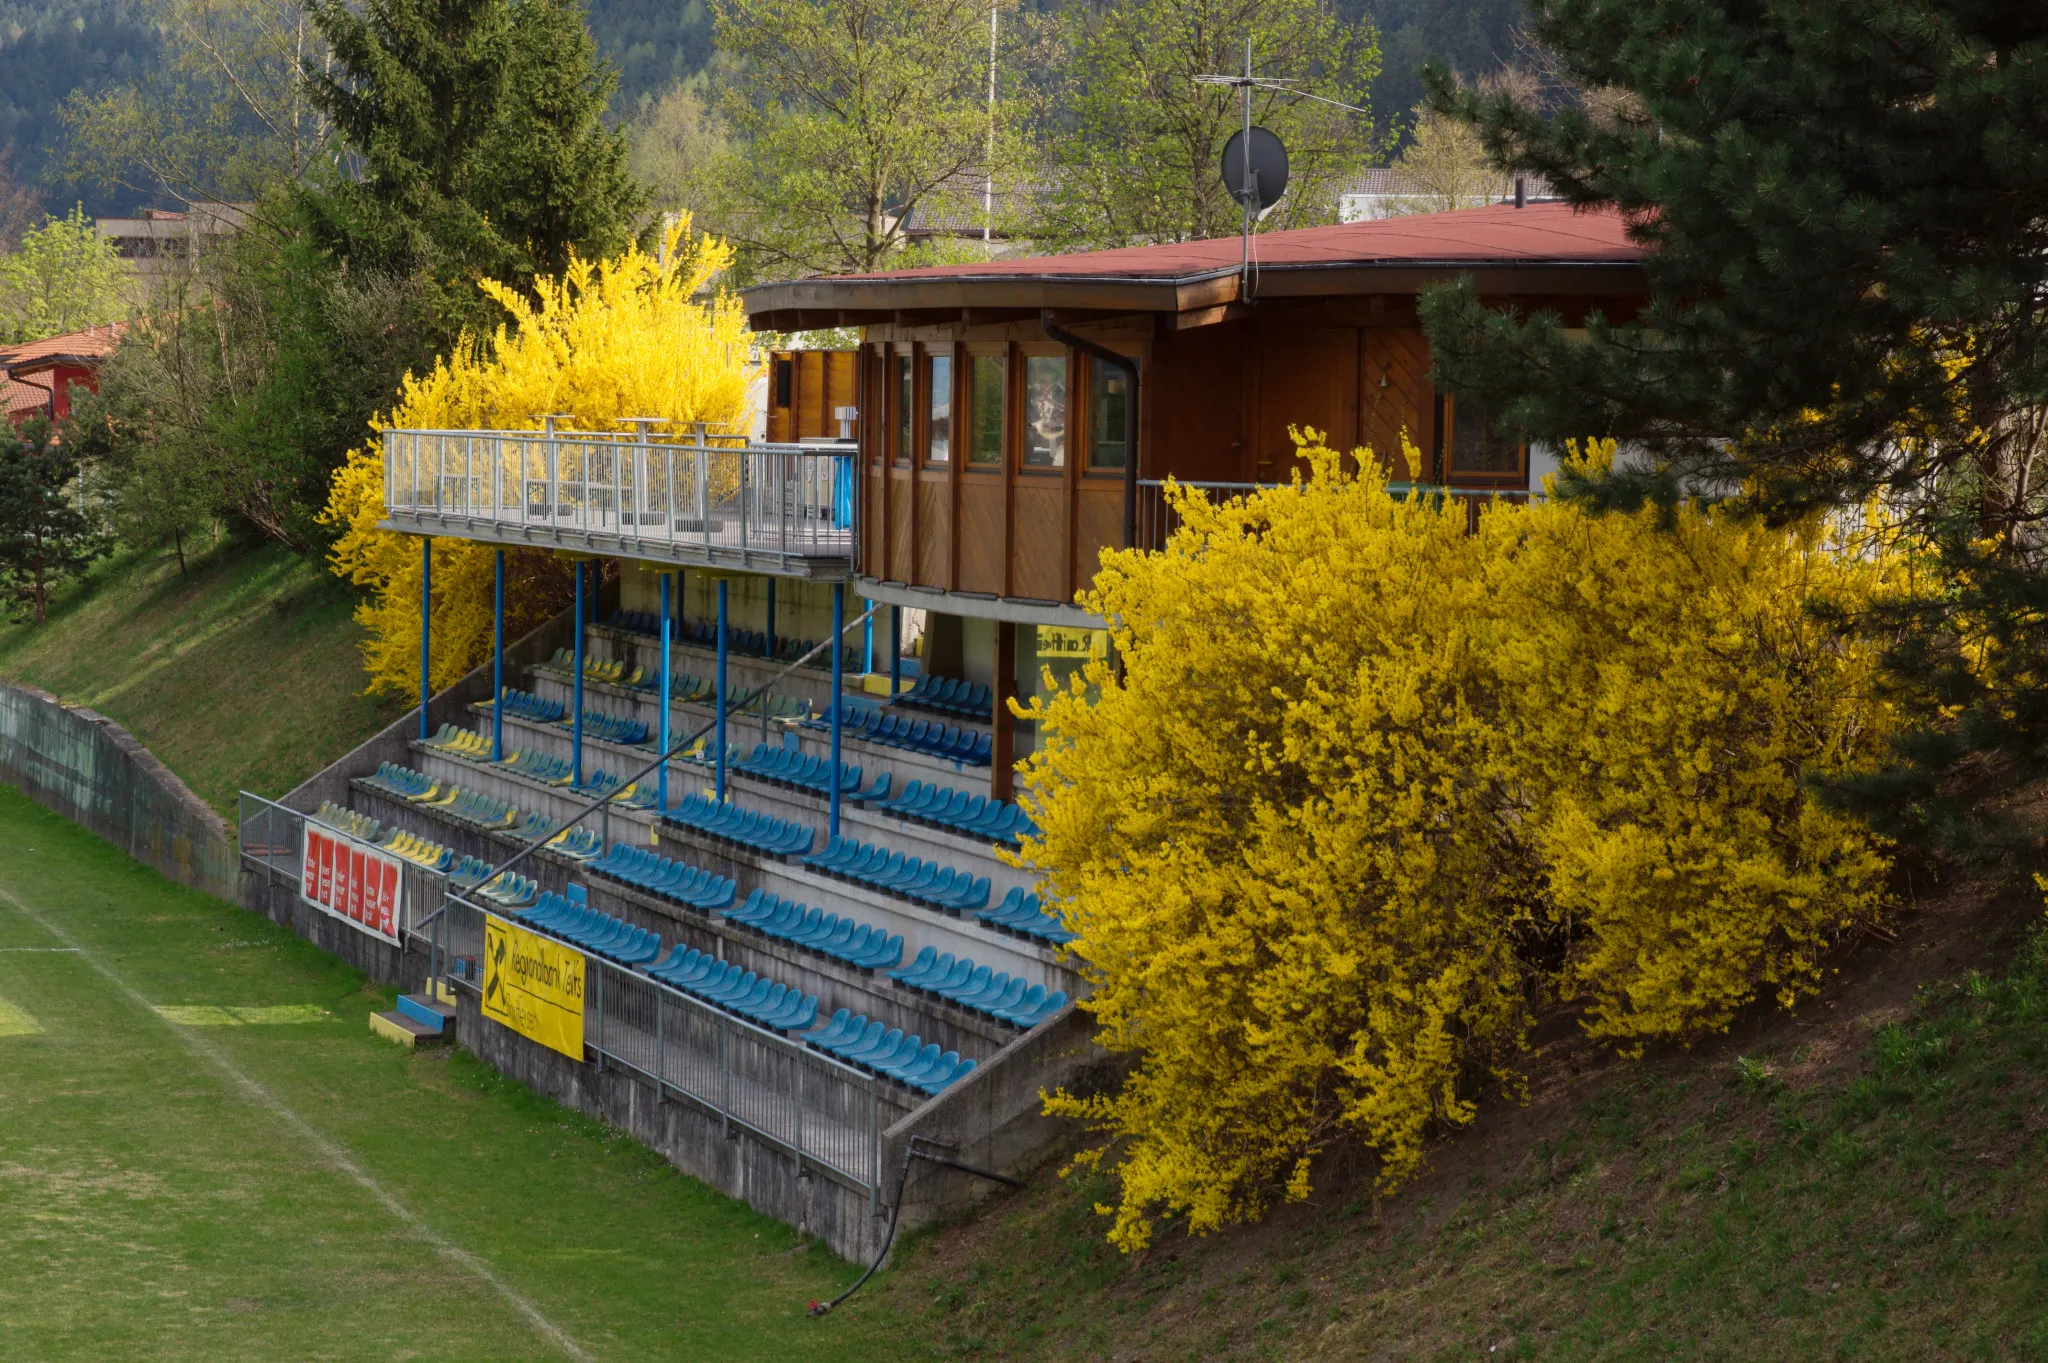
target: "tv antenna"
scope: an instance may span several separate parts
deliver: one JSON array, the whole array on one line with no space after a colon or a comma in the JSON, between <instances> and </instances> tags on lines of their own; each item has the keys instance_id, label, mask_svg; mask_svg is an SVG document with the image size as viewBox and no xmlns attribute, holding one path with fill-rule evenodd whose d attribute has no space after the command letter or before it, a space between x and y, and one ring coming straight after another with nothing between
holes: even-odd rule
<instances>
[{"instance_id":1,"label":"tv antenna","mask_svg":"<svg viewBox=\"0 0 2048 1363\"><path fill-rule=\"evenodd\" d=\"M1244 301L1252 300L1252 273L1250 245L1254 224L1264 218L1283 196L1288 186L1289 166L1286 149L1276 133L1252 123L1251 99L1254 88L1327 104L1349 111L1368 115L1371 111L1299 89L1297 80L1260 78L1253 75L1251 38L1247 37L1243 75L1197 75L1196 83L1231 87L1242 92L1243 127L1232 135L1223 149L1220 169L1225 188L1241 206L1242 253L1239 298Z\"/></svg>"}]
</instances>

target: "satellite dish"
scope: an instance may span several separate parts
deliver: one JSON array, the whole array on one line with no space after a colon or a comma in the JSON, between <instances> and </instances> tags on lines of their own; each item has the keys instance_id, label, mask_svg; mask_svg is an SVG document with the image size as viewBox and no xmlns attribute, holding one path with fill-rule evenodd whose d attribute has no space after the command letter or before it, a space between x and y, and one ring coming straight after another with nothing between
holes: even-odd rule
<instances>
[{"instance_id":1,"label":"satellite dish","mask_svg":"<svg viewBox=\"0 0 2048 1363\"><path fill-rule=\"evenodd\" d=\"M1289 168L1287 152L1277 135L1264 127L1254 126L1249 129L1250 165L1248 182L1245 151L1247 140L1246 131L1232 133L1220 158L1222 179L1231 196L1260 218L1275 206L1284 194L1288 184Z\"/></svg>"}]
</instances>

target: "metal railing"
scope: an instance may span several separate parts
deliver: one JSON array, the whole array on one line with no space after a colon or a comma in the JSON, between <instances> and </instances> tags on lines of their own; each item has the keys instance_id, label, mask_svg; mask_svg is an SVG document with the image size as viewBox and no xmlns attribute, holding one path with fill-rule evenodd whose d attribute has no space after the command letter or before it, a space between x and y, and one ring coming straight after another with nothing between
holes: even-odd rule
<instances>
[{"instance_id":1,"label":"metal railing","mask_svg":"<svg viewBox=\"0 0 2048 1363\"><path fill-rule=\"evenodd\" d=\"M303 876L304 830L308 824L346 836L355 836L324 821L246 791L239 792L238 847L243 864L263 871L270 883L300 886ZM404 881L398 926L400 942L409 942L427 925L446 893L447 877L403 858L397 858Z\"/></svg>"},{"instance_id":2,"label":"metal railing","mask_svg":"<svg viewBox=\"0 0 2048 1363\"><path fill-rule=\"evenodd\" d=\"M448 533L501 542L548 544L683 563L735 567L831 580L851 576L856 506L853 447L752 444L699 430L686 441L650 438L643 425L639 436L566 431L388 430L383 438L387 520L392 528L423 533Z\"/></svg>"},{"instance_id":3,"label":"metal railing","mask_svg":"<svg viewBox=\"0 0 2048 1363\"><path fill-rule=\"evenodd\" d=\"M1137 546L1149 550L1161 550L1173 532L1181 526L1181 519L1165 496L1165 480L1141 480L1138 485L1137 514ZM1476 529L1479 511L1494 499L1518 504L1542 500L1542 494L1519 488L1454 487L1432 484L1396 482L1388 484L1389 491L1400 497L1416 489L1433 496L1448 496L1462 502L1467 509L1468 529ZM1262 490L1286 486L1278 483L1184 482L1176 480L1176 487L1194 490L1218 504Z\"/></svg>"},{"instance_id":4,"label":"metal railing","mask_svg":"<svg viewBox=\"0 0 2048 1363\"><path fill-rule=\"evenodd\" d=\"M298 884L303 876L303 833L306 816L297 811L242 790L239 794L238 817L238 851L244 864L262 868L273 883L285 881Z\"/></svg>"},{"instance_id":5,"label":"metal railing","mask_svg":"<svg viewBox=\"0 0 2048 1363\"><path fill-rule=\"evenodd\" d=\"M705 1003L648 976L584 952L564 940L586 960L584 1045L599 1064L615 1065L653 1083L661 1099L688 1099L720 1119L728 1136L743 1131L793 1157L800 1173L816 1170L869 1195L872 1210L879 1200L881 1131L898 1117L902 1104L876 1078ZM536 935L563 940L504 911L489 909L452 894L432 926L444 960L482 956L484 913L490 912Z\"/></svg>"}]
</instances>

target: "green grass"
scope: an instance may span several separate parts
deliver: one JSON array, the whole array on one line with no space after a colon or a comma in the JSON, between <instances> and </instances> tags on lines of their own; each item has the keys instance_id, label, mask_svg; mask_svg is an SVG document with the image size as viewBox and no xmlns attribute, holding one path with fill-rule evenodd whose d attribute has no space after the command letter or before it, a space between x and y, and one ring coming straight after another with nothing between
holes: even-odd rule
<instances>
[{"instance_id":1,"label":"green grass","mask_svg":"<svg viewBox=\"0 0 2048 1363\"><path fill-rule=\"evenodd\" d=\"M277 547L228 546L190 559L190 576L180 576L175 558L166 551L122 551L64 593L45 625L0 625L0 678L38 687L117 719L216 809L233 819L238 788L275 798L395 718L404 701L366 699L352 592L321 564Z\"/></svg>"},{"instance_id":2,"label":"green grass","mask_svg":"<svg viewBox=\"0 0 2048 1363\"><path fill-rule=\"evenodd\" d=\"M838 1290L857 1271L778 1224L680 1175L648 1150L447 1050L411 1054L369 1035L366 1018L390 996L296 937L236 908L179 888L0 785L0 1020L0 1356L25 1359L525 1359L563 1356L481 1276L433 1244L335 1163L337 1151L438 1237L473 1257L593 1358L876 1359L904 1356L874 1298L812 1321L803 1305Z\"/></svg>"},{"instance_id":3,"label":"green grass","mask_svg":"<svg viewBox=\"0 0 2048 1363\"><path fill-rule=\"evenodd\" d=\"M1438 1171L1413 1189L1376 1205L1361 1174L1326 1173L1317 1203L1277 1213L1267 1225L1196 1242L1166 1232L1146 1255L1126 1261L1107 1248L1092 1204L1113 1198L1106 1180L1038 1174L1035 1188L927 1241L880 1294L904 1312L931 1310L945 1351L967 1357L1304 1357L1418 1359L2048 1359L2048 929L2039 929L2002 979L1970 973L1850 1022L1824 1018L1774 1029L1780 1040L1762 1053L1677 1056L1613 1070L1563 1110L1461 1138L1438 1151Z\"/></svg>"}]
</instances>

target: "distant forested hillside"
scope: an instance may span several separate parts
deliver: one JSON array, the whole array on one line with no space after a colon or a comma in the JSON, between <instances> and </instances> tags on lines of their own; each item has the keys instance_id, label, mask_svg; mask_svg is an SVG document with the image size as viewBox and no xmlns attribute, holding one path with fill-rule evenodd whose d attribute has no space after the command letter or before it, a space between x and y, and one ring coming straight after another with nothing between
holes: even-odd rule
<instances>
[{"instance_id":1,"label":"distant forested hillside","mask_svg":"<svg viewBox=\"0 0 2048 1363\"><path fill-rule=\"evenodd\" d=\"M132 80L158 52L161 7L179 0L0 0L0 143L11 178L37 186L51 212L81 200L90 214L129 212L138 207L132 194L70 183L60 170L65 131L57 110L74 90L96 91ZM1466 74L1484 73L1512 55L1514 31L1523 14L1521 0L1335 0L1340 12L1350 19L1370 18L1382 32L1383 72L1372 97L1381 124L1401 121L1422 94L1417 71L1425 58L1441 57ZM620 84L611 109L623 121L677 81L702 77L714 54L709 0L588 0L588 21L599 48L620 70ZM1045 10L1057 0L1025 0L1027 10Z\"/></svg>"},{"instance_id":2,"label":"distant forested hillside","mask_svg":"<svg viewBox=\"0 0 2048 1363\"><path fill-rule=\"evenodd\" d=\"M631 117L644 97L653 99L677 80L686 80L706 70L713 54L712 15L707 0L588 0L588 23L600 51L612 60L620 72L620 83L612 104L614 117Z\"/></svg>"},{"instance_id":3,"label":"distant forested hillside","mask_svg":"<svg viewBox=\"0 0 2048 1363\"><path fill-rule=\"evenodd\" d=\"M15 180L43 185L46 205L57 213L79 199L92 214L129 210L128 196L92 192L45 173L64 133L56 110L72 91L81 88L91 92L128 81L153 58L159 39L139 0L0 0L0 150L8 150L8 170Z\"/></svg>"},{"instance_id":4,"label":"distant forested hillside","mask_svg":"<svg viewBox=\"0 0 2048 1363\"><path fill-rule=\"evenodd\" d=\"M1371 103L1381 124L1402 119L1423 96L1419 72L1424 61L1440 58L1461 74L1473 77L1491 71L1514 56L1514 34L1527 15L1522 0L1337 0L1340 11L1352 17L1369 17L1381 31L1382 73L1375 86Z\"/></svg>"}]
</instances>

